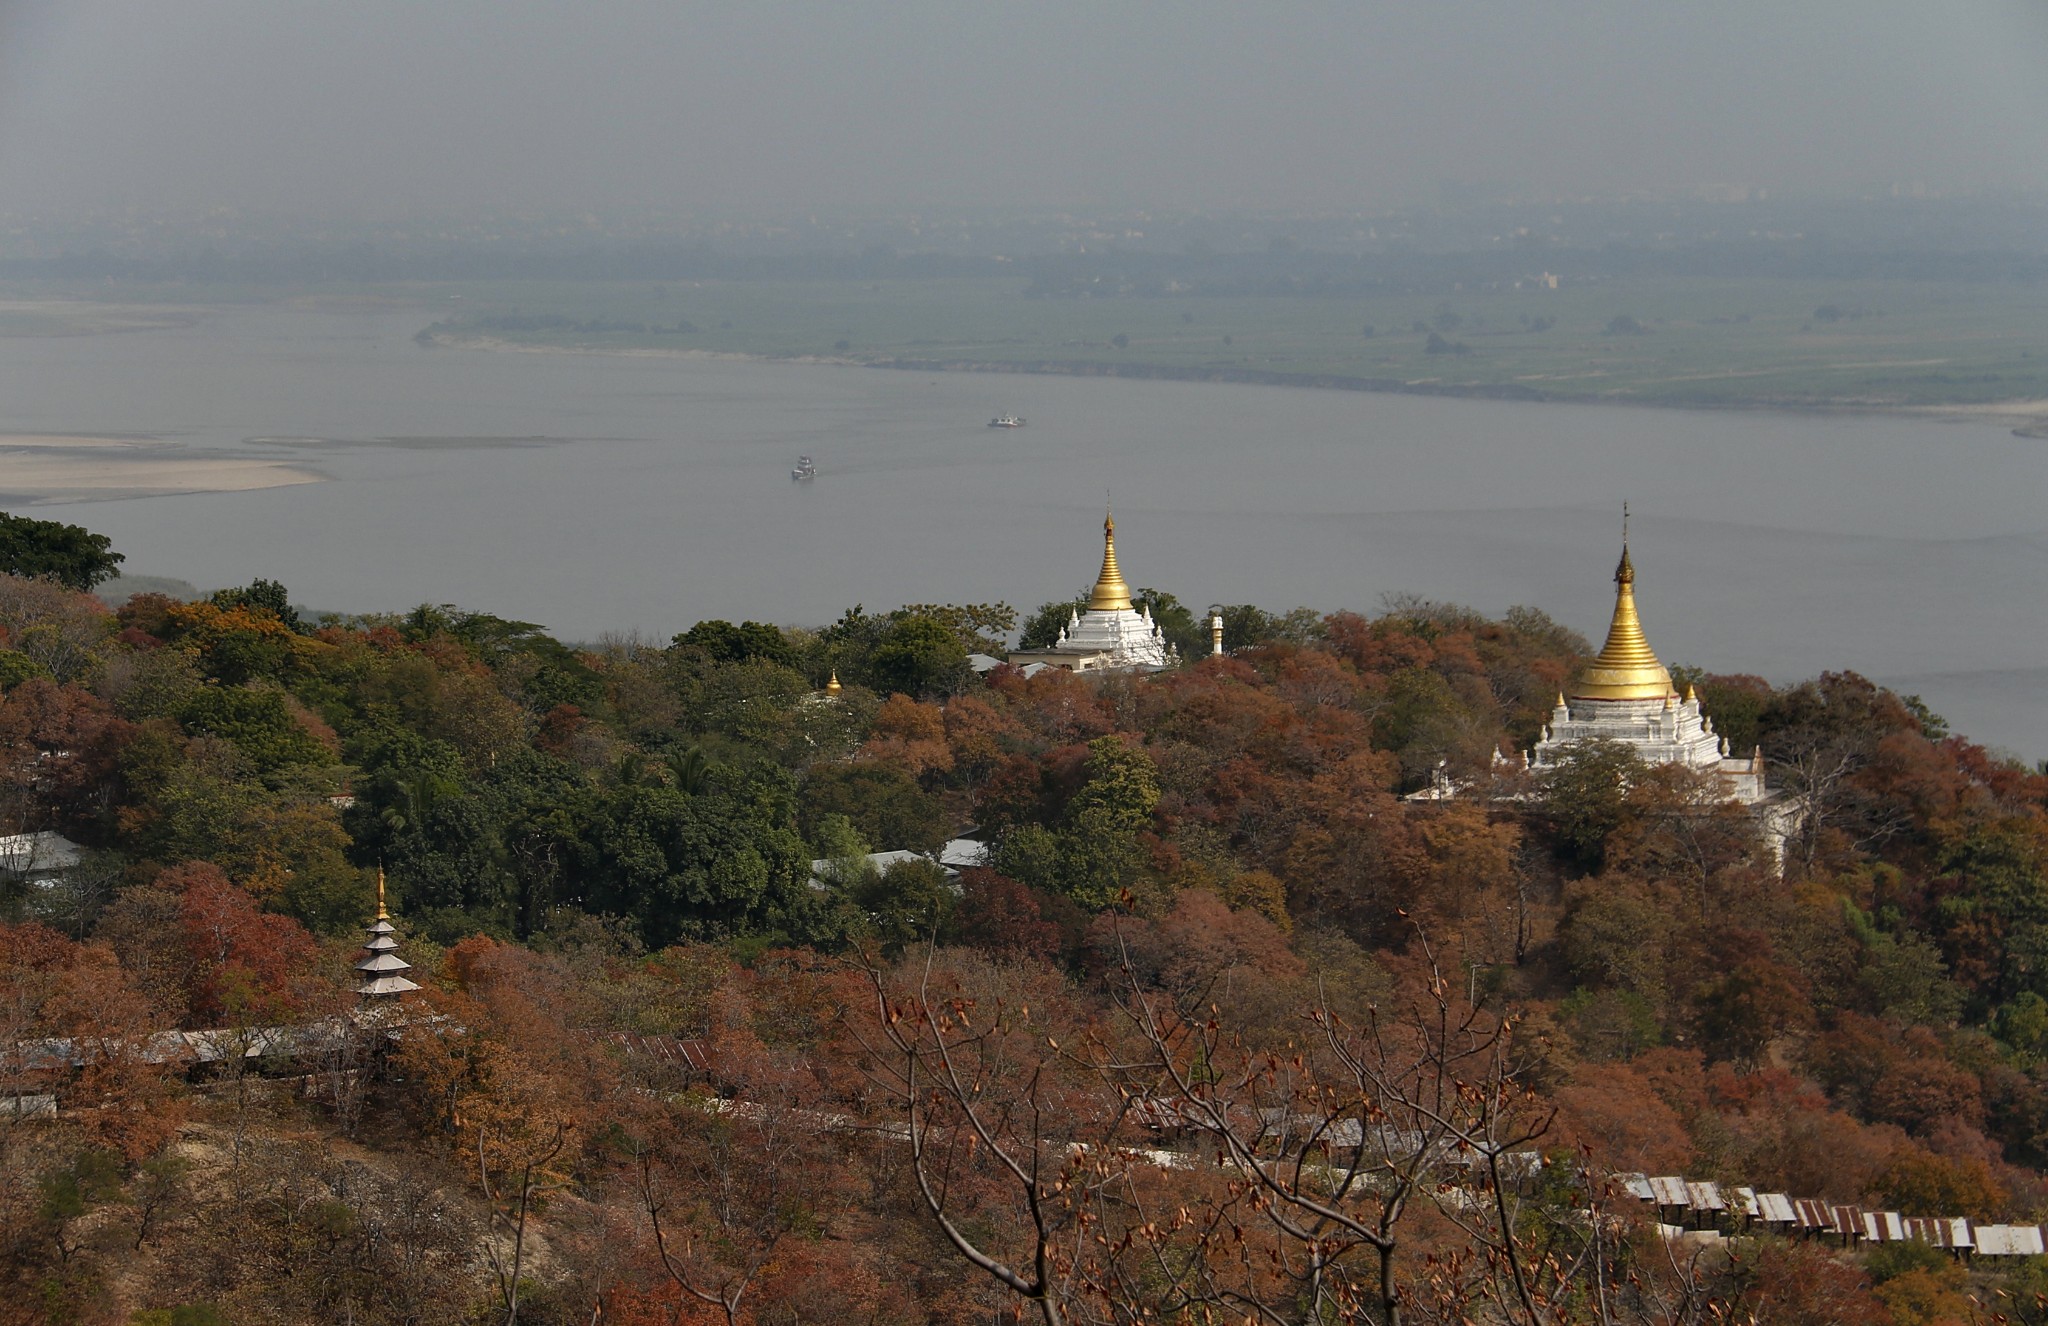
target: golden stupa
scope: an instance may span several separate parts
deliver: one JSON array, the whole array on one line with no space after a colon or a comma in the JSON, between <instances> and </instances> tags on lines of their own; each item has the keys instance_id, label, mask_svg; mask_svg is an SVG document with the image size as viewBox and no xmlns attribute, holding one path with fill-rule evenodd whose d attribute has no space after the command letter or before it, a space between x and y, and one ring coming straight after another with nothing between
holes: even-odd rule
<instances>
[{"instance_id":1,"label":"golden stupa","mask_svg":"<svg viewBox=\"0 0 2048 1326\"><path fill-rule=\"evenodd\" d=\"M1130 610L1133 604L1129 588L1122 576L1116 557L1113 513L1105 518L1105 552L1101 572L1086 605L1089 611Z\"/></svg>"},{"instance_id":2,"label":"golden stupa","mask_svg":"<svg viewBox=\"0 0 2048 1326\"><path fill-rule=\"evenodd\" d=\"M824 693L828 696L840 696L843 692L843 685L837 677L835 667L831 671Z\"/></svg>"},{"instance_id":3,"label":"golden stupa","mask_svg":"<svg viewBox=\"0 0 2048 1326\"><path fill-rule=\"evenodd\" d=\"M1677 699L1669 672L1647 644L1638 615L1633 590L1635 574L1624 537L1622 556L1615 574L1617 598L1609 633L1603 647L1571 692L1574 699L1621 701Z\"/></svg>"}]
</instances>

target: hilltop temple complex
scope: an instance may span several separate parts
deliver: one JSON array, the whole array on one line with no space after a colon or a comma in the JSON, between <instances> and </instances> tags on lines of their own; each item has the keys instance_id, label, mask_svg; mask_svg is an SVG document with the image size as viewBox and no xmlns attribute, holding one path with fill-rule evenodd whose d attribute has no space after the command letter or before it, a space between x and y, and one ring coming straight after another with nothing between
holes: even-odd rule
<instances>
[{"instance_id":1,"label":"hilltop temple complex","mask_svg":"<svg viewBox=\"0 0 2048 1326\"><path fill-rule=\"evenodd\" d=\"M1077 609L1052 646L1009 653L1008 662L1021 667L1037 664L1075 671L1157 671L1177 664L1178 655L1143 606L1134 607L1132 596L1118 563L1114 539L1114 515L1106 517L1104 527L1105 549L1101 570L1084 609Z\"/></svg>"},{"instance_id":2,"label":"hilltop temple complex","mask_svg":"<svg viewBox=\"0 0 2048 1326\"><path fill-rule=\"evenodd\" d=\"M1702 711L1693 687L1681 699L1665 666L1658 659L1644 635L1634 599L1635 574L1624 533L1623 552L1615 573L1616 602L1605 645L1566 696L1561 694L1541 739L1523 761L1538 774L1557 765L1577 743L1609 740L1629 747L1646 765L1677 765L1719 778L1728 800L1751 806L1766 798L1761 751L1735 756Z\"/></svg>"},{"instance_id":3,"label":"hilltop temple complex","mask_svg":"<svg viewBox=\"0 0 2048 1326\"><path fill-rule=\"evenodd\" d=\"M1647 766L1683 768L1705 777L1714 799L1751 808L1774 856L1797 826L1798 806L1767 790L1761 748L1744 753L1732 752L1690 686L1682 696L1645 636L1635 600L1636 573L1629 551L1625 516L1613 614L1603 648L1559 699L1535 747L1514 757L1495 755L1495 774L1518 772L1541 780L1586 743L1609 742L1625 747ZM1104 558L1094 587L1050 646L1010 652L1007 661L1031 673L1051 666L1075 672L1155 672L1178 665L1181 658L1143 606L1136 604L1118 562L1112 515L1104 520ZM1432 801L1474 795L1479 788L1451 777L1441 764L1429 787L1409 795L1411 800ZM1489 795L1512 801L1530 796L1526 781L1495 785ZM1222 654L1222 617L1211 618L1212 653ZM987 669L999 665L995 658L980 659Z\"/></svg>"}]
</instances>

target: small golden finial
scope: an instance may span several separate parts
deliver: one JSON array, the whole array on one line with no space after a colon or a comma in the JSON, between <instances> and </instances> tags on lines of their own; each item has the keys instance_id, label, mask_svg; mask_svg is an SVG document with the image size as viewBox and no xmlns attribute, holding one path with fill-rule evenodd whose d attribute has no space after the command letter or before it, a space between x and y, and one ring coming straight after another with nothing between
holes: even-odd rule
<instances>
[{"instance_id":1,"label":"small golden finial","mask_svg":"<svg viewBox=\"0 0 2048 1326\"><path fill-rule=\"evenodd\" d=\"M384 867L380 864L377 882L377 908L376 921L383 922L390 920L386 906L386 877Z\"/></svg>"},{"instance_id":2,"label":"small golden finial","mask_svg":"<svg viewBox=\"0 0 2048 1326\"><path fill-rule=\"evenodd\" d=\"M1635 575L1629 553L1628 536L1629 512L1628 503L1624 500L1623 509L1622 554L1615 575L1616 584L1632 585Z\"/></svg>"},{"instance_id":3,"label":"small golden finial","mask_svg":"<svg viewBox=\"0 0 2048 1326\"><path fill-rule=\"evenodd\" d=\"M1698 703L1695 684L1689 683L1685 699L1687 703L1696 706Z\"/></svg>"},{"instance_id":4,"label":"small golden finial","mask_svg":"<svg viewBox=\"0 0 2048 1326\"><path fill-rule=\"evenodd\" d=\"M836 667L831 672L824 692L829 696L837 696L842 693L843 687L836 674Z\"/></svg>"}]
</instances>

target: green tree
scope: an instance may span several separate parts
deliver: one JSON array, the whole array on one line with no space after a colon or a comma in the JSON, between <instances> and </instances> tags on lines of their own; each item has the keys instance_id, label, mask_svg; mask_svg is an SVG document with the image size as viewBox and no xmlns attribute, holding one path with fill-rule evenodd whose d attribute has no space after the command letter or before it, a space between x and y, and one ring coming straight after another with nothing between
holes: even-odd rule
<instances>
[{"instance_id":1,"label":"green tree","mask_svg":"<svg viewBox=\"0 0 2048 1326\"><path fill-rule=\"evenodd\" d=\"M883 694L902 693L915 697L956 690L968 676L967 651L953 631L944 623L927 617L908 616L892 622L868 658L865 674L870 687Z\"/></svg>"},{"instance_id":2,"label":"green tree","mask_svg":"<svg viewBox=\"0 0 2048 1326\"><path fill-rule=\"evenodd\" d=\"M1086 818L1116 832L1133 834L1149 826L1160 796L1158 768L1147 752L1116 737L1101 737L1089 743L1089 755L1083 767L1084 782L1069 803L1066 812L1070 824Z\"/></svg>"},{"instance_id":3,"label":"green tree","mask_svg":"<svg viewBox=\"0 0 2048 1326\"><path fill-rule=\"evenodd\" d=\"M1019 639L1019 648L1025 650L1044 649L1053 645L1078 611L1086 605L1086 596L1065 600L1047 602L1026 617Z\"/></svg>"},{"instance_id":4,"label":"green tree","mask_svg":"<svg viewBox=\"0 0 2048 1326\"><path fill-rule=\"evenodd\" d=\"M2028 989L2048 996L2048 854L2039 831L2026 821L2015 819L1978 826L1943 850L1938 864L1959 886L1937 904L1936 916L1959 972L1980 971L1987 977L1978 993L2001 1003Z\"/></svg>"},{"instance_id":5,"label":"green tree","mask_svg":"<svg viewBox=\"0 0 2048 1326\"><path fill-rule=\"evenodd\" d=\"M1952 1026L1962 1011L1963 991L1950 980L1938 946L1926 936L1908 928L1889 933L1876 927L1863 912L1845 899L1842 906L1850 930L1864 945L1864 961L1858 980L1871 1011L1904 1022L1941 1027Z\"/></svg>"},{"instance_id":6,"label":"green tree","mask_svg":"<svg viewBox=\"0 0 2048 1326\"><path fill-rule=\"evenodd\" d=\"M276 581L256 577L247 587L217 590L209 597L216 606L229 609L239 607L248 608L267 613L294 632L304 630L300 615L291 605L286 587Z\"/></svg>"},{"instance_id":7,"label":"green tree","mask_svg":"<svg viewBox=\"0 0 2048 1326\"><path fill-rule=\"evenodd\" d=\"M1586 985L1601 989L1615 989L1639 995L1652 1006L1660 1005L1664 997L1665 943L1671 928L1671 919L1645 887L1629 880L1587 880L1574 886L1567 899L1568 913L1560 932L1565 960L1572 974Z\"/></svg>"},{"instance_id":8,"label":"green tree","mask_svg":"<svg viewBox=\"0 0 2048 1326\"><path fill-rule=\"evenodd\" d=\"M695 711L692 726L701 731L721 734L749 747L770 752L787 763L802 740L802 711L814 690L804 676L791 667L761 658L746 658L730 663L710 665L702 674L679 688L687 706Z\"/></svg>"},{"instance_id":9,"label":"green tree","mask_svg":"<svg viewBox=\"0 0 2048 1326\"><path fill-rule=\"evenodd\" d=\"M1186 659L1199 658L1208 651L1210 640L1207 620L1198 623L1189 608L1170 593L1151 588L1140 588L1133 597L1134 605L1144 608L1170 644Z\"/></svg>"},{"instance_id":10,"label":"green tree","mask_svg":"<svg viewBox=\"0 0 2048 1326\"><path fill-rule=\"evenodd\" d=\"M687 631L673 638L675 646L698 649L714 662L727 663L758 659L785 666L795 663L795 651L782 631L771 625L749 620L737 626L725 620L711 619L699 622Z\"/></svg>"},{"instance_id":11,"label":"green tree","mask_svg":"<svg viewBox=\"0 0 2048 1326\"><path fill-rule=\"evenodd\" d=\"M1069 802L1057 828L1026 824L1010 832L998 843L991 865L1000 872L1032 887L1063 894L1085 907L1100 909L1110 906L1137 881L1144 860L1137 834L1150 826L1160 794L1157 766L1145 752L1111 736L1091 742L1082 785Z\"/></svg>"},{"instance_id":12,"label":"green tree","mask_svg":"<svg viewBox=\"0 0 2048 1326\"><path fill-rule=\"evenodd\" d=\"M958 902L958 887L939 864L923 858L896 862L883 872L871 872L852 890L854 903L866 916L888 954L946 935Z\"/></svg>"},{"instance_id":13,"label":"green tree","mask_svg":"<svg viewBox=\"0 0 2048 1326\"><path fill-rule=\"evenodd\" d=\"M178 717L187 730L197 735L210 735L231 740L257 773L269 773L293 764L317 765L333 762L333 756L299 719L285 693L273 689L209 686L195 691Z\"/></svg>"},{"instance_id":14,"label":"green tree","mask_svg":"<svg viewBox=\"0 0 2048 1326\"><path fill-rule=\"evenodd\" d=\"M22 682L37 677L48 677L52 675L48 669L34 659L16 650L0 650L0 692L11 690Z\"/></svg>"},{"instance_id":15,"label":"green tree","mask_svg":"<svg viewBox=\"0 0 2048 1326\"><path fill-rule=\"evenodd\" d=\"M957 604L909 604L891 616L896 618L921 617L936 621L948 628L967 651L1000 655L1006 650L1008 633L1016 627L1017 611L1006 603L998 601L993 603Z\"/></svg>"},{"instance_id":16,"label":"green tree","mask_svg":"<svg viewBox=\"0 0 2048 1326\"><path fill-rule=\"evenodd\" d=\"M817 859L826 862L819 873L826 882L842 890L851 891L864 884L877 873L868 858L872 849L845 814L829 813L822 816L810 837L810 845Z\"/></svg>"},{"instance_id":17,"label":"green tree","mask_svg":"<svg viewBox=\"0 0 2048 1326\"><path fill-rule=\"evenodd\" d=\"M117 1200L120 1195L120 1159L113 1152L97 1149L81 1150L66 1164L45 1174L39 1182L37 1213L61 1260L68 1263L81 1249L78 1227L93 1207Z\"/></svg>"},{"instance_id":18,"label":"green tree","mask_svg":"<svg viewBox=\"0 0 2048 1326\"><path fill-rule=\"evenodd\" d=\"M564 899L589 911L632 918L650 950L684 940L703 940L750 934L776 934L787 942L812 943L827 939L828 906L810 887L810 854L791 824L793 804L782 772L770 768L746 773L727 767L716 771L706 792L690 797L666 786L621 786L606 792L579 827L583 848L573 876L581 895Z\"/></svg>"},{"instance_id":19,"label":"green tree","mask_svg":"<svg viewBox=\"0 0 2048 1326\"><path fill-rule=\"evenodd\" d=\"M1544 779L1542 806L1554 826L1561 846L1581 864L1596 871L1603 863L1608 838L1632 819L1627 793L1632 781L1642 774L1642 762L1631 747L1607 740L1572 743Z\"/></svg>"},{"instance_id":20,"label":"green tree","mask_svg":"<svg viewBox=\"0 0 2048 1326\"><path fill-rule=\"evenodd\" d=\"M1310 645L1321 636L1322 615L1311 609L1298 608L1278 617L1251 604L1213 605L1209 613L1223 617L1225 649L1230 651L1278 643ZM1207 632L1206 619L1198 625ZM1206 639L1201 652L1208 653Z\"/></svg>"},{"instance_id":21,"label":"green tree","mask_svg":"<svg viewBox=\"0 0 2048 1326\"><path fill-rule=\"evenodd\" d=\"M126 557L112 551L110 538L73 525L0 513L0 572L35 579L47 579L83 592L112 577Z\"/></svg>"},{"instance_id":22,"label":"green tree","mask_svg":"<svg viewBox=\"0 0 2048 1326\"><path fill-rule=\"evenodd\" d=\"M882 850L908 850L926 854L935 853L951 836L952 820L938 799L923 791L911 775L894 765L865 760L848 763L820 763L806 773L799 798L799 826L815 843L821 827L830 816L844 816L862 840Z\"/></svg>"}]
</instances>

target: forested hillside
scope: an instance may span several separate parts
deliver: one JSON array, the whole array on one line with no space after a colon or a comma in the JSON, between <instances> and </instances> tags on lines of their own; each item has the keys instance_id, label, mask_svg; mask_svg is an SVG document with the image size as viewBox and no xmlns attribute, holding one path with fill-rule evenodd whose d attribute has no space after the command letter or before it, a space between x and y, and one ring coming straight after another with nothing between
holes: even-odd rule
<instances>
[{"instance_id":1,"label":"forested hillside","mask_svg":"<svg viewBox=\"0 0 2048 1326\"><path fill-rule=\"evenodd\" d=\"M673 640L564 645L531 625L441 606L393 618L303 620L271 581L190 603L144 594L114 610L54 581L0 579L0 832L56 831L87 849L78 867L0 885L0 1316L0 1323L1304 1320L1928 1322L2043 1319L2039 1258L1967 1266L1906 1244L1864 1253L1774 1237L1671 1253L1608 1175L1646 1170L1982 1221L2048 1215L2048 775L1993 757L1919 706L1846 670L1794 685L1684 671L1735 751L1763 747L1772 786L1805 808L1780 872L1746 812L1690 776L1590 747L1547 784L1492 783L1499 797L1404 801L1433 774L1472 781L1534 738L1589 646L1533 609L1493 620L1444 604L1402 603L1377 616L1224 608L1232 653L1148 678L970 670L1016 623L1002 604L854 611L816 631L706 621ZM418 992L363 1019L351 986L380 866ZM162 1049L166 1031L219 1030L234 1050L207 1063ZM990 851L953 879L930 856L971 827ZM877 873L867 852L925 853Z\"/></svg>"}]
</instances>

